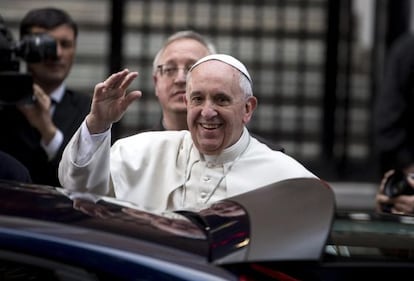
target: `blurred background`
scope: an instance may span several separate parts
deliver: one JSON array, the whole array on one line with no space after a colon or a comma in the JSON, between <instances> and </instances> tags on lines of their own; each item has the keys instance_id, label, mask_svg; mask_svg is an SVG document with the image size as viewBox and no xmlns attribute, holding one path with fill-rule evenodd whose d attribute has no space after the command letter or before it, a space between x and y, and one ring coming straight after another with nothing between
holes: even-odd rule
<instances>
[{"instance_id":1,"label":"blurred background","mask_svg":"<svg viewBox=\"0 0 414 281\"><path fill-rule=\"evenodd\" d=\"M18 24L27 11L36 7L53 6L65 9L78 22L80 30L78 40L77 57L68 82L70 87L91 95L94 85L103 80L111 73L126 67L141 74L133 86L143 91L144 97L132 105L122 120L117 133L121 136L129 135L152 124L160 118L160 109L153 93L151 72L153 57L167 36L178 30L193 29L210 38L216 45L219 52L231 54L246 63L254 82L254 92L260 102L249 129L282 145L288 153L303 163L316 174L329 181L342 182L376 183L380 178L373 139L372 113L374 101L378 91L389 46L399 35L412 29L411 14L412 0L245 0L162 0L150 1L128 0L30 0L0 0L0 14L18 41Z\"/></svg>"}]
</instances>

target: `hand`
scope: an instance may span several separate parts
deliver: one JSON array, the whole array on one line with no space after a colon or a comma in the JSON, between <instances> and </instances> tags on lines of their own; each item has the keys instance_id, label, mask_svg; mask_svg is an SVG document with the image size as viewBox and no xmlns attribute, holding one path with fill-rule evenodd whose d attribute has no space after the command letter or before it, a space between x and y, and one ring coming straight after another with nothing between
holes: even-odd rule
<instances>
[{"instance_id":1,"label":"hand","mask_svg":"<svg viewBox=\"0 0 414 281\"><path fill-rule=\"evenodd\" d=\"M385 185L386 183L393 174L395 174L395 170L393 169L391 170L390 170L385 173L384 174L380 184L379 190L379 194L380 193L382 194L384 191Z\"/></svg>"},{"instance_id":2,"label":"hand","mask_svg":"<svg viewBox=\"0 0 414 281\"><path fill-rule=\"evenodd\" d=\"M112 123L119 121L131 103L142 96L141 91L134 91L127 93L126 90L133 80L138 76L138 72L131 72L126 69L117 73L113 74L103 82L99 83L95 86L91 109L91 110L86 119L87 126L91 134L101 133L109 129Z\"/></svg>"},{"instance_id":3,"label":"hand","mask_svg":"<svg viewBox=\"0 0 414 281\"><path fill-rule=\"evenodd\" d=\"M386 211L397 214L414 214L414 195L401 195L391 198L383 194L384 188L387 181L395 172L395 170L390 170L385 173L381 181L379 191L376 196L376 211L384 211L384 207L387 207ZM407 175L407 181L410 185L410 186L414 188L414 179L412 178L411 173Z\"/></svg>"},{"instance_id":4,"label":"hand","mask_svg":"<svg viewBox=\"0 0 414 281\"><path fill-rule=\"evenodd\" d=\"M377 212L378 212L387 211L385 212L391 211L392 205L392 199L384 194L384 190L385 184L389 178L390 177L395 173L395 170L388 170L384 175L381 181L378 192L377 192L375 200L376 201L375 208Z\"/></svg>"},{"instance_id":5,"label":"hand","mask_svg":"<svg viewBox=\"0 0 414 281\"><path fill-rule=\"evenodd\" d=\"M381 203L380 208L376 208L378 209L376 210L383 211L382 207L387 205L390 206L388 211L386 212L390 212L394 214L413 214L414 212L414 195L402 195L392 198L390 198L384 195L378 194L376 198L377 202Z\"/></svg>"},{"instance_id":6,"label":"hand","mask_svg":"<svg viewBox=\"0 0 414 281\"><path fill-rule=\"evenodd\" d=\"M50 112L51 108L51 99L38 85L34 84L33 87L33 92L36 102L30 104L26 104L18 105L18 108L26 118L31 125L38 130L44 143L48 144L52 139L56 133L57 129L55 125L52 120Z\"/></svg>"}]
</instances>

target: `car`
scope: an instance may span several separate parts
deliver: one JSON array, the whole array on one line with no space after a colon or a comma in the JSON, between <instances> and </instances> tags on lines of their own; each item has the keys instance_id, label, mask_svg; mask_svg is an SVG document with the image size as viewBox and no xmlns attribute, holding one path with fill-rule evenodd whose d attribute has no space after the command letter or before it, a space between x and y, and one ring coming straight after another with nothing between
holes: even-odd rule
<instances>
[{"instance_id":1,"label":"car","mask_svg":"<svg viewBox=\"0 0 414 281\"><path fill-rule=\"evenodd\" d=\"M202 210L178 210L159 213L145 211L128 202L94 194L76 193L57 187L6 181L0 181L0 280L167 280L236 280L243 281L290 280L398 280L414 274L414 217L371 212L344 211L337 209L335 195L327 182L312 178L301 178L282 181L216 202Z\"/></svg>"}]
</instances>

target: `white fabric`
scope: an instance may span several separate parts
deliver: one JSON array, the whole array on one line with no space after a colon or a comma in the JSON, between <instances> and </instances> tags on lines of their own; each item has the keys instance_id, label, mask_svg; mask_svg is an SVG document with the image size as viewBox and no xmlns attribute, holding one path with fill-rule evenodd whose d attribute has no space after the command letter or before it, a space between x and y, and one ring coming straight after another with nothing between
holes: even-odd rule
<instances>
[{"instance_id":1,"label":"white fabric","mask_svg":"<svg viewBox=\"0 0 414 281\"><path fill-rule=\"evenodd\" d=\"M64 137L62 132L58 129L57 130L53 138L52 139L47 145L41 139L41 145L42 147L45 151L48 156L48 159L51 160L55 157L56 154L63 142Z\"/></svg>"},{"instance_id":2,"label":"white fabric","mask_svg":"<svg viewBox=\"0 0 414 281\"><path fill-rule=\"evenodd\" d=\"M109 195L135 203L138 207L155 212L174 209L191 208L199 209L205 206L205 199L216 185L218 180L227 172L221 184L208 203L241 193L285 179L300 177L316 177L312 173L291 157L281 152L272 150L249 135L245 128L242 138L234 145L226 150L218 157L210 157L208 161L198 151L193 144L190 133L186 131L166 131L146 132L118 140L110 149L110 136L105 137L103 141L86 144L95 153L87 153L90 157L83 164L76 163L79 147L85 145L81 140L86 139L80 135L86 131L78 130L75 134L65 150L59 168L59 178L62 185L66 189L78 192L90 192L103 195ZM227 170L240 153L243 153L233 165L231 170Z\"/></svg>"},{"instance_id":3,"label":"white fabric","mask_svg":"<svg viewBox=\"0 0 414 281\"><path fill-rule=\"evenodd\" d=\"M81 132L80 137L81 135L80 143L83 144L79 146L79 150L75 157L74 162L81 166L85 165L92 157L95 152L99 146L106 138L110 138L110 129L102 133L92 135L90 134L85 121L81 125Z\"/></svg>"}]
</instances>

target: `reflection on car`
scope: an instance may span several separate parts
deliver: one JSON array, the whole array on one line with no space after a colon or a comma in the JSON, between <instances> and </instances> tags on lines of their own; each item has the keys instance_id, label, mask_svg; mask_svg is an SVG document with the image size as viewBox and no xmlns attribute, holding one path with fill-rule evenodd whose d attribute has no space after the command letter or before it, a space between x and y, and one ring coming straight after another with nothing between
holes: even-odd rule
<instances>
[{"instance_id":1,"label":"reflection on car","mask_svg":"<svg viewBox=\"0 0 414 281\"><path fill-rule=\"evenodd\" d=\"M179 210L157 213L141 210L129 202L92 194L73 193L58 187L4 181L0 181L0 280L247 280L358 280L366 277L376 280L397 280L414 273L413 253L414 249L414 217L380 213L337 210L333 191L327 183L319 179L302 178L283 181L223 200L216 202L199 211Z\"/></svg>"}]
</instances>

